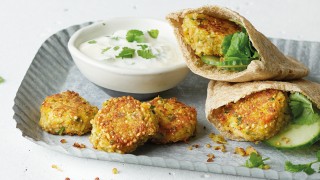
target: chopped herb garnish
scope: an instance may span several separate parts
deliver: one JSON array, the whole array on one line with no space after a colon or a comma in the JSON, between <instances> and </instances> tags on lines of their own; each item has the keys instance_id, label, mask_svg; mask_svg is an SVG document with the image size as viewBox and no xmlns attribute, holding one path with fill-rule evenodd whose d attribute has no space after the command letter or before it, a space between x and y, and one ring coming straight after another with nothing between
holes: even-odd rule
<instances>
[{"instance_id":1,"label":"chopped herb garnish","mask_svg":"<svg viewBox=\"0 0 320 180\"><path fill-rule=\"evenodd\" d=\"M107 48L102 49L101 54L105 53L106 52L110 49L111 49L111 47L107 47Z\"/></svg>"},{"instance_id":2,"label":"chopped herb garnish","mask_svg":"<svg viewBox=\"0 0 320 180\"><path fill-rule=\"evenodd\" d=\"M113 49L116 51L121 48L119 46L115 46Z\"/></svg>"},{"instance_id":3,"label":"chopped herb garnish","mask_svg":"<svg viewBox=\"0 0 320 180\"><path fill-rule=\"evenodd\" d=\"M59 131L58 132L59 135L62 135L65 130L65 127L61 127Z\"/></svg>"},{"instance_id":4,"label":"chopped herb garnish","mask_svg":"<svg viewBox=\"0 0 320 180\"><path fill-rule=\"evenodd\" d=\"M285 170L291 172L304 172L309 175L310 175L316 172L311 166L315 163L316 163L320 162L320 149L316 154L317 160L306 164L293 164L292 162L288 161L285 162Z\"/></svg>"},{"instance_id":5,"label":"chopped herb garnish","mask_svg":"<svg viewBox=\"0 0 320 180\"><path fill-rule=\"evenodd\" d=\"M148 59L155 58L156 57L152 52L150 49L145 49L143 50L137 50L138 55L143 58Z\"/></svg>"},{"instance_id":6,"label":"chopped herb garnish","mask_svg":"<svg viewBox=\"0 0 320 180\"><path fill-rule=\"evenodd\" d=\"M258 155L258 154L253 152L252 154L251 152L249 159L246 160L245 166L249 168L255 168L255 167L263 169L267 169L270 167L263 162L269 159L269 158L262 159L262 156Z\"/></svg>"},{"instance_id":7,"label":"chopped herb garnish","mask_svg":"<svg viewBox=\"0 0 320 180\"><path fill-rule=\"evenodd\" d=\"M95 40L91 40L87 42L90 44L94 44L98 42Z\"/></svg>"},{"instance_id":8,"label":"chopped herb garnish","mask_svg":"<svg viewBox=\"0 0 320 180\"><path fill-rule=\"evenodd\" d=\"M123 47L122 51L120 52L118 56L115 57L118 58L123 58L121 59L126 58L132 58L135 52L135 49L130 48L126 47Z\"/></svg>"},{"instance_id":9,"label":"chopped herb garnish","mask_svg":"<svg viewBox=\"0 0 320 180\"><path fill-rule=\"evenodd\" d=\"M142 31L138 30L129 30L126 35L126 38L128 42L132 42L137 41L135 42L141 43L145 41L144 34Z\"/></svg>"},{"instance_id":10,"label":"chopped herb garnish","mask_svg":"<svg viewBox=\"0 0 320 180\"><path fill-rule=\"evenodd\" d=\"M0 83L3 83L5 81L4 78L3 79L0 75Z\"/></svg>"},{"instance_id":11,"label":"chopped herb garnish","mask_svg":"<svg viewBox=\"0 0 320 180\"><path fill-rule=\"evenodd\" d=\"M111 37L111 39L115 40L119 40L121 38L116 36L115 37Z\"/></svg>"},{"instance_id":12,"label":"chopped herb garnish","mask_svg":"<svg viewBox=\"0 0 320 180\"><path fill-rule=\"evenodd\" d=\"M139 46L143 49L141 50L144 50L148 48L148 45L142 44L143 45L136 45Z\"/></svg>"},{"instance_id":13,"label":"chopped herb garnish","mask_svg":"<svg viewBox=\"0 0 320 180\"><path fill-rule=\"evenodd\" d=\"M155 39L157 38L159 34L159 30L155 29L148 31L148 33L150 36L151 37Z\"/></svg>"},{"instance_id":14,"label":"chopped herb garnish","mask_svg":"<svg viewBox=\"0 0 320 180\"><path fill-rule=\"evenodd\" d=\"M237 118L237 123L239 126L242 122L242 117L240 116L238 117Z\"/></svg>"}]
</instances>

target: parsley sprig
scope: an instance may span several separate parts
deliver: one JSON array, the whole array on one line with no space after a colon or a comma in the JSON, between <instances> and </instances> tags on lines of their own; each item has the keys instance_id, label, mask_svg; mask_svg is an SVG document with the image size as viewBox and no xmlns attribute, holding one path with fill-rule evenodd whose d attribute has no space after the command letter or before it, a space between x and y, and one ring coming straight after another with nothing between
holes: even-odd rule
<instances>
[{"instance_id":1,"label":"parsley sprig","mask_svg":"<svg viewBox=\"0 0 320 180\"><path fill-rule=\"evenodd\" d=\"M304 172L309 175L310 175L316 172L312 167L313 164L320 162L320 149L316 154L317 160L306 164L293 164L292 162L288 161L285 162L285 170L291 172Z\"/></svg>"},{"instance_id":2,"label":"parsley sprig","mask_svg":"<svg viewBox=\"0 0 320 180\"><path fill-rule=\"evenodd\" d=\"M149 49L147 45L137 45L139 46L143 49L139 50L137 50L138 55L143 58L148 59L154 58L157 57L153 54L151 49Z\"/></svg>"},{"instance_id":3,"label":"parsley sprig","mask_svg":"<svg viewBox=\"0 0 320 180\"><path fill-rule=\"evenodd\" d=\"M148 33L150 36L151 37L155 39L157 38L159 34L159 30L155 29L151 29L153 30L148 31Z\"/></svg>"},{"instance_id":4,"label":"parsley sprig","mask_svg":"<svg viewBox=\"0 0 320 180\"><path fill-rule=\"evenodd\" d=\"M268 169L270 168L269 165L268 165L263 162L267 160L270 158L266 158L262 159L262 156L258 154L253 152L252 154L251 152L249 159L246 160L245 166L249 168L255 168L255 167L263 169Z\"/></svg>"}]
</instances>

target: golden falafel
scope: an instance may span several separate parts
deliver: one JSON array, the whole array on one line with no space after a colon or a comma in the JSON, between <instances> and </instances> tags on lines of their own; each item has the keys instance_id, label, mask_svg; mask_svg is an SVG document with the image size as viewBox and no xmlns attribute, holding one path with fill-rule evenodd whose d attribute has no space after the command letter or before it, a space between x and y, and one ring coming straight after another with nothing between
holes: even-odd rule
<instances>
[{"instance_id":1,"label":"golden falafel","mask_svg":"<svg viewBox=\"0 0 320 180\"><path fill-rule=\"evenodd\" d=\"M190 45L193 50L194 50L196 55L200 56L204 55L208 55L223 56L221 46L223 41L226 36L241 31L241 27L235 23L227 20L214 17L203 14L195 13L191 13L184 17L182 26L183 36L186 43Z\"/></svg>"},{"instance_id":2,"label":"golden falafel","mask_svg":"<svg viewBox=\"0 0 320 180\"><path fill-rule=\"evenodd\" d=\"M243 139L249 141L260 141L268 139L276 134L289 122L290 118L290 110L288 104L289 100L287 94L279 90L272 89L268 89L263 91L257 92L247 96L234 103L230 103L217 109L212 110L211 115L212 118L217 120L222 131L228 132L239 139Z\"/></svg>"},{"instance_id":3,"label":"golden falafel","mask_svg":"<svg viewBox=\"0 0 320 180\"><path fill-rule=\"evenodd\" d=\"M91 135L89 138L94 148L108 152L127 153L134 151L138 146L144 144L148 139L156 134L158 130L158 122L155 116L151 110L151 105L148 103L142 103L132 97L128 96L124 96L117 98L112 98L104 102L102 109L100 109L95 118L91 120L92 127Z\"/></svg>"},{"instance_id":4,"label":"golden falafel","mask_svg":"<svg viewBox=\"0 0 320 180\"><path fill-rule=\"evenodd\" d=\"M56 94L46 97L40 108L41 117L39 123L42 129L52 134L57 134L61 135L65 134L70 135L82 135L90 131L92 127L89 121L94 118L95 114L98 112L98 108L94 106L90 105L90 103L83 98L77 93L72 91L67 91L59 94Z\"/></svg>"},{"instance_id":5,"label":"golden falafel","mask_svg":"<svg viewBox=\"0 0 320 180\"><path fill-rule=\"evenodd\" d=\"M150 101L152 108L156 115L159 121L159 130L156 136L152 139L152 143L153 142L161 144L176 142L181 141L187 141L190 137L194 135L196 129L197 119L197 113L195 109L184 104L176 100L176 98L164 99L160 97L157 97Z\"/></svg>"}]
</instances>

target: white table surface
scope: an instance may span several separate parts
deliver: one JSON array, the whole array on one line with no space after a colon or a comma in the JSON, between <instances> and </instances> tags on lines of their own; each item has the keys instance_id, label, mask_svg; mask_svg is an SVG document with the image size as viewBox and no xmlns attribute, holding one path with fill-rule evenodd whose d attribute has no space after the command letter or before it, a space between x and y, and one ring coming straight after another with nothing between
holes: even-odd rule
<instances>
[{"instance_id":1,"label":"white table surface","mask_svg":"<svg viewBox=\"0 0 320 180\"><path fill-rule=\"evenodd\" d=\"M89 0L45 0L31 0L27 1L19 0L1 0L0 11L0 63L0 74L6 81L0 85L0 162L0 179L64 179L68 177L72 179L94 179L98 177L102 179L208 179L249 179L246 178L199 172L160 168L78 158L58 153L39 146L22 137L21 132L15 128L16 124L13 118L13 100L20 84L37 50L48 37L59 30L75 24L121 16L150 17L164 19L165 15L172 11L184 8L193 7L209 4L216 4L228 7L237 11L251 21L258 30L270 37L315 41L320 41L320 1L314 0L302 1L290 0L240 0L236 1L222 0L213 1L205 0L161 0L157 1L147 0ZM119 170L119 174L115 175L110 172L114 166ZM62 171L51 168L51 164L56 164Z\"/></svg>"}]
</instances>

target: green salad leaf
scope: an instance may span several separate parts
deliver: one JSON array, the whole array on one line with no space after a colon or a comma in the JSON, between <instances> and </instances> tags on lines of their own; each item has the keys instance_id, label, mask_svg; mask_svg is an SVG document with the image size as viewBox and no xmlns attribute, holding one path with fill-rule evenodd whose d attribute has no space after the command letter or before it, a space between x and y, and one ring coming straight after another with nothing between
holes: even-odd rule
<instances>
[{"instance_id":1,"label":"green salad leaf","mask_svg":"<svg viewBox=\"0 0 320 180\"><path fill-rule=\"evenodd\" d=\"M123 47L122 51L120 52L118 56L115 57L118 58L123 58L121 59L126 58L132 58L135 52L135 49L130 48L126 47Z\"/></svg>"},{"instance_id":2,"label":"green salad leaf","mask_svg":"<svg viewBox=\"0 0 320 180\"><path fill-rule=\"evenodd\" d=\"M216 66L223 69L233 71L241 71L247 68L247 65L249 65L251 61L251 60L260 58L258 53L253 46L245 29L243 28L241 32L237 32L233 34L226 36L223 41L221 46L223 55L223 58Z\"/></svg>"},{"instance_id":3,"label":"green salad leaf","mask_svg":"<svg viewBox=\"0 0 320 180\"><path fill-rule=\"evenodd\" d=\"M299 93L292 93L289 98L290 98L290 100L289 105L294 118L293 119L293 123L298 124L307 124L305 125L311 124L317 121L320 121L320 116L317 111L319 111L313 106L312 102L303 95Z\"/></svg>"},{"instance_id":4,"label":"green salad leaf","mask_svg":"<svg viewBox=\"0 0 320 180\"><path fill-rule=\"evenodd\" d=\"M157 38L159 34L159 30L155 29L148 31L148 33L150 36L151 37L155 39Z\"/></svg>"},{"instance_id":5,"label":"green salad leaf","mask_svg":"<svg viewBox=\"0 0 320 180\"><path fill-rule=\"evenodd\" d=\"M126 35L126 40L129 42L133 42L135 41L139 43L145 42L144 34L143 32L139 30L136 30L132 29L134 30L129 30Z\"/></svg>"}]
</instances>

